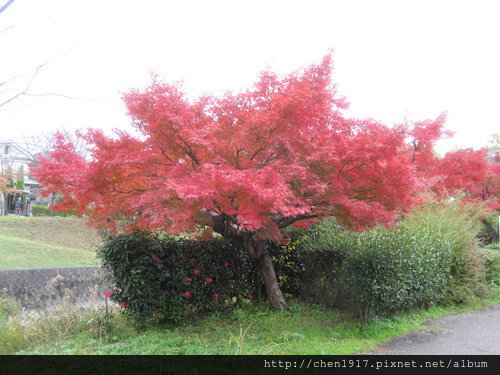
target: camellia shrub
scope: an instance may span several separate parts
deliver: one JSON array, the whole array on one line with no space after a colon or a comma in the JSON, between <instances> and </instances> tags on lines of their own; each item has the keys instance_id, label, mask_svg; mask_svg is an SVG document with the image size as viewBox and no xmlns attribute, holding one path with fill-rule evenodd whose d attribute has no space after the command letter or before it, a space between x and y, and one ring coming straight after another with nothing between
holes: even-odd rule
<instances>
[{"instance_id":1,"label":"camellia shrub","mask_svg":"<svg viewBox=\"0 0 500 375\"><path fill-rule=\"evenodd\" d=\"M155 320L160 321L165 320L178 322L193 314L224 309L254 298L255 275L246 264L247 258L241 256L241 250L233 246L228 240L214 239L207 241L181 239L144 232L136 232L109 237L98 250L98 254L111 282L115 286L111 298L124 309L126 313L140 326L144 326Z\"/></svg>"},{"instance_id":2,"label":"camellia shrub","mask_svg":"<svg viewBox=\"0 0 500 375\"><path fill-rule=\"evenodd\" d=\"M244 250L223 238L212 238L208 240L195 240L172 237L157 233L137 231L138 232L108 236L97 252L109 280L114 287L110 296L139 327L143 327L155 321L167 321L180 322L188 319L195 314L225 310L250 303L260 297L265 300L265 289L257 269ZM300 241L293 239L288 244L269 243L268 247L281 289L288 297L301 295L302 280L304 273L304 266L298 251Z\"/></svg>"}]
</instances>

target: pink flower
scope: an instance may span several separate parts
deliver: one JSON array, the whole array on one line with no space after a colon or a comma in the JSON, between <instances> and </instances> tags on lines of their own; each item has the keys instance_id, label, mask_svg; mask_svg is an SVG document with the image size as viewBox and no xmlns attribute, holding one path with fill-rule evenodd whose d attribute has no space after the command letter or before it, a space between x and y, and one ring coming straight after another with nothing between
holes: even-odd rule
<instances>
[{"instance_id":1,"label":"pink flower","mask_svg":"<svg viewBox=\"0 0 500 375\"><path fill-rule=\"evenodd\" d=\"M229 263L228 262L224 262L224 266L227 267L229 266Z\"/></svg>"},{"instance_id":2,"label":"pink flower","mask_svg":"<svg viewBox=\"0 0 500 375\"><path fill-rule=\"evenodd\" d=\"M249 299L253 299L254 298L253 295L249 295L248 297Z\"/></svg>"},{"instance_id":3,"label":"pink flower","mask_svg":"<svg viewBox=\"0 0 500 375\"><path fill-rule=\"evenodd\" d=\"M104 295L106 298L110 298L112 296L112 292L110 291L106 291L105 290Z\"/></svg>"},{"instance_id":4,"label":"pink flower","mask_svg":"<svg viewBox=\"0 0 500 375\"><path fill-rule=\"evenodd\" d=\"M153 260L157 260L158 258L159 257L155 254L152 254L151 257Z\"/></svg>"},{"instance_id":5,"label":"pink flower","mask_svg":"<svg viewBox=\"0 0 500 375\"><path fill-rule=\"evenodd\" d=\"M192 295L191 294L189 291L186 291L184 294L185 297L188 298Z\"/></svg>"},{"instance_id":6,"label":"pink flower","mask_svg":"<svg viewBox=\"0 0 500 375\"><path fill-rule=\"evenodd\" d=\"M219 294L215 293L213 295L215 299L218 299L219 298Z\"/></svg>"},{"instance_id":7,"label":"pink flower","mask_svg":"<svg viewBox=\"0 0 500 375\"><path fill-rule=\"evenodd\" d=\"M192 278L190 277L185 277L186 281L191 282L192 280Z\"/></svg>"},{"instance_id":8,"label":"pink flower","mask_svg":"<svg viewBox=\"0 0 500 375\"><path fill-rule=\"evenodd\" d=\"M208 284L212 283L214 281L210 278L206 278L205 282Z\"/></svg>"},{"instance_id":9,"label":"pink flower","mask_svg":"<svg viewBox=\"0 0 500 375\"><path fill-rule=\"evenodd\" d=\"M122 302L118 305L120 305L120 307L124 308L128 305L124 302Z\"/></svg>"},{"instance_id":10,"label":"pink flower","mask_svg":"<svg viewBox=\"0 0 500 375\"><path fill-rule=\"evenodd\" d=\"M201 272L197 269L196 269L192 271L194 272L193 273L197 275L198 274Z\"/></svg>"}]
</instances>

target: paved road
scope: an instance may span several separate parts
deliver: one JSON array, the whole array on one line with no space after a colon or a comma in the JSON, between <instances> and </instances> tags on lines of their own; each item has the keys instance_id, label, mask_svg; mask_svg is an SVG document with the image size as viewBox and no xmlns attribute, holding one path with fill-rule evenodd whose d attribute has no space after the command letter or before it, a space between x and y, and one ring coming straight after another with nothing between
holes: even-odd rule
<instances>
[{"instance_id":1,"label":"paved road","mask_svg":"<svg viewBox=\"0 0 500 375\"><path fill-rule=\"evenodd\" d=\"M500 305L499 305L472 312L466 312L431 320L425 324L430 328L425 332L412 333L389 341L370 354L418 355L500 355Z\"/></svg>"}]
</instances>

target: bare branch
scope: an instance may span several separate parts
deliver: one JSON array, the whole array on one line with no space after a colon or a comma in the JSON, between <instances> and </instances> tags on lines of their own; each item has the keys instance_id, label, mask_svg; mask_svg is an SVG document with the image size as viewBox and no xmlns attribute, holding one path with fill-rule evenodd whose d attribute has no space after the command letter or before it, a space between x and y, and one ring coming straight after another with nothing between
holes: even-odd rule
<instances>
[{"instance_id":1,"label":"bare branch","mask_svg":"<svg viewBox=\"0 0 500 375\"><path fill-rule=\"evenodd\" d=\"M0 30L0 34L5 32L13 28L14 26L15 25L10 25L12 26L9 26L6 28L2 30Z\"/></svg>"},{"instance_id":2,"label":"bare branch","mask_svg":"<svg viewBox=\"0 0 500 375\"><path fill-rule=\"evenodd\" d=\"M73 144L75 152L86 158L88 153L86 149L86 143L81 138L76 135L77 131L72 131L63 127L57 130L57 132L43 132L37 135L31 136L26 136L23 138L23 142L18 142L27 153L35 164L40 156L47 158L55 145L56 139L55 134L60 133L70 142Z\"/></svg>"},{"instance_id":3,"label":"bare branch","mask_svg":"<svg viewBox=\"0 0 500 375\"><path fill-rule=\"evenodd\" d=\"M20 92L8 99L1 103L0 104L0 108L4 106L19 97L23 95L26 95L32 84L34 80L38 74L41 68L42 69L47 63L47 61L35 68L34 72L24 90ZM7 82L11 80L6 81Z\"/></svg>"},{"instance_id":4,"label":"bare branch","mask_svg":"<svg viewBox=\"0 0 500 375\"><path fill-rule=\"evenodd\" d=\"M4 5L0 6L0 14L6 10L14 1L15 0L7 0L7 1Z\"/></svg>"},{"instance_id":5,"label":"bare branch","mask_svg":"<svg viewBox=\"0 0 500 375\"><path fill-rule=\"evenodd\" d=\"M32 97L53 96L60 97L73 100L90 101L114 100L117 98L84 98L71 96L63 94L53 93L42 93L38 94L28 93L23 94L26 96Z\"/></svg>"},{"instance_id":6,"label":"bare branch","mask_svg":"<svg viewBox=\"0 0 500 375\"><path fill-rule=\"evenodd\" d=\"M0 82L0 87L18 78L21 78L18 76L16 77L12 77L9 79L3 82Z\"/></svg>"},{"instance_id":7,"label":"bare branch","mask_svg":"<svg viewBox=\"0 0 500 375\"><path fill-rule=\"evenodd\" d=\"M0 108L8 104L18 98L22 96L38 97L47 96L54 96L74 100L93 101L112 100L116 100L116 98L86 98L76 97L68 95L50 92L46 93L33 93L29 92L33 82L39 73L41 69L47 65L50 61L64 53L70 52L73 48L71 48L66 51L51 58L39 65L34 69L28 72L21 75L12 77L7 80L0 83L0 87L31 74L31 76L28 83L24 89L0 103Z\"/></svg>"}]
</instances>

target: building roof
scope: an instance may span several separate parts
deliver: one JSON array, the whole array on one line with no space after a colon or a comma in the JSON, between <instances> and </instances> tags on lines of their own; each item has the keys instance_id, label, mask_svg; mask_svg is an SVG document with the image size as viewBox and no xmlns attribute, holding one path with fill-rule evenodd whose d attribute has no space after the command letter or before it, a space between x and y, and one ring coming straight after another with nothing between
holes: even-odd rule
<instances>
[{"instance_id":1,"label":"building roof","mask_svg":"<svg viewBox=\"0 0 500 375\"><path fill-rule=\"evenodd\" d=\"M0 140L0 146L2 149L0 149L0 155L1 153L4 158L10 158L9 156L5 155L3 151L3 147L7 146L8 145L15 149L16 149L17 153L22 155L22 157L17 156L15 159L21 161L29 162L33 160L32 156L17 142L10 140L6 140L4 141Z\"/></svg>"}]
</instances>

